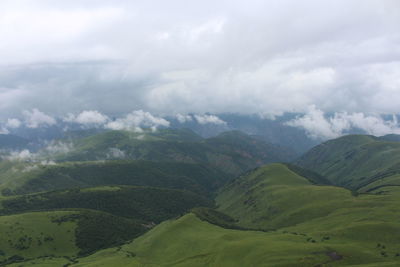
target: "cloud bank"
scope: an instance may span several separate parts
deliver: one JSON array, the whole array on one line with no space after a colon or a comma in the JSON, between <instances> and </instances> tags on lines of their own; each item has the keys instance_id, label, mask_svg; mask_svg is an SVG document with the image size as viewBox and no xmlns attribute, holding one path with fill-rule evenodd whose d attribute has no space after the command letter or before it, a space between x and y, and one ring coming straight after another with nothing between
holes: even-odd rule
<instances>
[{"instance_id":1,"label":"cloud bank","mask_svg":"<svg viewBox=\"0 0 400 267\"><path fill-rule=\"evenodd\" d=\"M90 125L99 125L103 124L109 120L110 119L106 116L95 110L85 110L80 113L76 116L70 112L63 120L67 122L74 122L79 124Z\"/></svg>"},{"instance_id":2,"label":"cloud bank","mask_svg":"<svg viewBox=\"0 0 400 267\"><path fill-rule=\"evenodd\" d=\"M160 117L154 116L150 113L142 110L138 110L131 113L122 118L119 118L113 121L108 122L105 126L105 128L116 130L127 130L142 131L141 127L150 128L154 130L161 126L163 127L167 127L171 124L166 120Z\"/></svg>"},{"instance_id":3,"label":"cloud bank","mask_svg":"<svg viewBox=\"0 0 400 267\"><path fill-rule=\"evenodd\" d=\"M399 113L400 93L400 3L393 0L340 0L327 3L318 0L242 1L212 1L186 2L181 0L161 1L91 1L5 0L0 2L0 38L2 42L0 72L0 117L4 120L18 116L23 109L32 128L55 123L51 118L69 113L77 114L83 110L118 116L138 109L165 115L194 113L198 114L227 112L277 114L285 112L306 112L309 105L325 112L370 113ZM105 119L93 113L87 113L72 119L85 123L104 123ZM129 119L109 124L113 127L129 124ZM35 112L35 108L44 114Z\"/></svg>"},{"instance_id":4,"label":"cloud bank","mask_svg":"<svg viewBox=\"0 0 400 267\"><path fill-rule=\"evenodd\" d=\"M35 108L30 111L26 110L22 112L24 117L25 123L25 125L29 128L37 128L41 126L50 126L56 124L56 120L52 117L42 112ZM14 125L12 126L15 126L19 123L16 123L16 119L10 119L12 120Z\"/></svg>"},{"instance_id":5,"label":"cloud bank","mask_svg":"<svg viewBox=\"0 0 400 267\"><path fill-rule=\"evenodd\" d=\"M310 137L323 140L335 138L343 135L350 130L359 129L368 134L379 136L392 133L396 134L400 134L400 125L395 115L394 114L392 120L386 120L378 115L366 115L362 113L357 113L337 112L332 115L326 115L323 111L318 109L314 106L310 106L306 114L298 117L297 118L286 123L286 124L290 126L302 128L306 130Z\"/></svg>"}]
</instances>

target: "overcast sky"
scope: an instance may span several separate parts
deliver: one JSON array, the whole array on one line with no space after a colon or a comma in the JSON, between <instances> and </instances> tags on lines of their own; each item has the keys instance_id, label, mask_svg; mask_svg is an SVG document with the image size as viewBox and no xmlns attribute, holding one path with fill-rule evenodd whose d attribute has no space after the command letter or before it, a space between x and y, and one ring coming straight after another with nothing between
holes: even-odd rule
<instances>
[{"instance_id":1,"label":"overcast sky","mask_svg":"<svg viewBox=\"0 0 400 267\"><path fill-rule=\"evenodd\" d=\"M105 114L119 114L141 109L158 114L235 112L277 114L284 112L303 112L312 111L387 114L400 113L400 0L337 0L333 1L303 0L189 1L185 0L133 1L70 0L66 1L42 0L0 0L0 119L21 116L23 111L36 109L54 116L62 116L68 113L77 114L85 110L96 110Z\"/></svg>"}]
</instances>

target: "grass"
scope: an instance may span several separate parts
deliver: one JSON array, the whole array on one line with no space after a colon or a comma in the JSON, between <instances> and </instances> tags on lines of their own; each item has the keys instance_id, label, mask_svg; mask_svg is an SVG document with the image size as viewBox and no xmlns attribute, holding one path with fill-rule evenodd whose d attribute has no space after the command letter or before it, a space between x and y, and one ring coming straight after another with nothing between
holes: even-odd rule
<instances>
[{"instance_id":1,"label":"grass","mask_svg":"<svg viewBox=\"0 0 400 267\"><path fill-rule=\"evenodd\" d=\"M220 187L229 179L227 175L209 166L198 164L170 162L133 161L131 160L114 160L116 161L98 162L76 162L60 163L50 166L26 164L13 164L5 162L0 164L3 164L3 174L0 175L0 185L3 195L22 194L61 189L78 188L112 185L124 185L147 186L171 188L188 190L201 194L206 195Z\"/></svg>"},{"instance_id":2,"label":"grass","mask_svg":"<svg viewBox=\"0 0 400 267\"><path fill-rule=\"evenodd\" d=\"M62 211L33 212L4 216L0 216L0 265L15 262L19 262L37 260L46 261L46 259L52 260L58 257L68 258L72 261L79 256L84 256L99 250L114 246L120 245L138 236L148 229L135 221L111 215L103 212L87 210L64 210Z\"/></svg>"},{"instance_id":3,"label":"grass","mask_svg":"<svg viewBox=\"0 0 400 267\"><path fill-rule=\"evenodd\" d=\"M384 257L380 255L380 250L374 247L366 247L361 243L344 244L336 241L314 242L306 241L309 237L291 233L284 233L280 231L272 232L244 231L225 229L200 220L193 214L189 214L177 220L164 222L131 243L118 248L109 249L98 252L88 257L79 259L79 263L71 266L222 266L323 266L337 266L373 263L377 265L398 263L397 259L392 256ZM340 260L334 260L328 255L334 253L344 258Z\"/></svg>"},{"instance_id":4,"label":"grass","mask_svg":"<svg viewBox=\"0 0 400 267\"><path fill-rule=\"evenodd\" d=\"M0 217L0 262L4 262L11 257L16 256L26 259L48 256L76 256L79 250L75 243L75 230L77 226L76 222L67 222L62 224L58 224L54 220L63 216L74 214L77 212L69 211L52 211L54 212L27 213Z\"/></svg>"},{"instance_id":5,"label":"grass","mask_svg":"<svg viewBox=\"0 0 400 267\"><path fill-rule=\"evenodd\" d=\"M123 182L124 173L130 173L126 168L132 161L118 161L107 163L65 163L51 167L47 177L74 177L81 182L100 181L95 187L4 197L0 199L3 212L26 212L32 210L54 209L54 211L0 216L0 238L8 234L14 239L3 254L3 260L16 261L22 258L27 259L15 266L29 266L33 264L44 266L144 266L391 266L400 266L400 173L400 143L387 141L370 136L353 135L327 142L314 149L300 160L303 166L310 166L315 172L289 164L269 164L253 170L231 181L217 192L216 209L210 209L211 204L195 194L177 190L145 187L116 186L106 181L106 175ZM158 153L168 151L171 142L181 151L189 152L199 160L209 160L228 169L230 164L239 170L245 170L260 152L245 154L254 144L251 140L236 133L227 133L215 138L201 140L187 132L184 141L179 141L179 134L173 131L145 137L146 145L160 144L161 148L156 154L144 147L142 153L152 159L157 159ZM42 223L54 239L59 238L57 228L61 226L59 247L70 245L65 254L38 253L29 240L37 238L34 227L26 222L36 216L34 225ZM186 177L200 177L193 180L205 190L216 190L220 185L207 186L214 178L200 179L204 174L190 173L191 168L173 169L169 163L156 163L163 167L156 172L142 173L141 178L169 174L168 179L178 172ZM219 151L218 155L201 153L187 144L201 143ZM113 131L109 141L116 145L121 144L118 138L126 140L126 133ZM160 224L146 232L148 225L136 220L142 218L146 224L153 221ZM17 222L24 224L22 232L9 227ZM191 208L190 213L174 220L162 221L184 213ZM83 208L99 210L69 210L59 211L60 208ZM25 168L10 165L5 169ZM347 189L334 185L345 185ZM171 180L178 183L183 179ZM239 145L233 145L242 138ZM154 180L165 183L164 179ZM191 209L196 206L209 206Z\"/></svg>"},{"instance_id":6,"label":"grass","mask_svg":"<svg viewBox=\"0 0 400 267\"><path fill-rule=\"evenodd\" d=\"M346 187L353 190L357 190L383 178L395 175L400 173L400 142L392 142L383 140L372 136L356 135L350 135L331 140L315 147L300 158L295 163L305 168L315 171L329 179L333 184Z\"/></svg>"},{"instance_id":7,"label":"grass","mask_svg":"<svg viewBox=\"0 0 400 267\"><path fill-rule=\"evenodd\" d=\"M129 243L106 249L102 249L91 255L68 262L72 266L251 266L395 266L400 264L400 245L398 241L400 237L400 187L393 186L379 188L385 193L377 194L360 194L356 197L350 190L328 185L317 185L282 164L271 164L259 168L233 181L220 192L216 200L219 211L205 208L198 208L178 219L165 221ZM42 261L43 265L50 262L66 262L63 257L56 259L34 259ZM115 192L114 188L105 188L106 191ZM98 192L97 188L86 192ZM248 230L259 228L264 231Z\"/></svg>"},{"instance_id":8,"label":"grass","mask_svg":"<svg viewBox=\"0 0 400 267\"><path fill-rule=\"evenodd\" d=\"M202 139L191 131L184 129L171 129L167 130L161 130L154 132L136 133L124 131L108 131L83 138L74 140L76 149L57 159L64 161L80 161L113 159L110 155L110 149L118 149L124 153L124 157L128 159L156 161L158 162L165 161L206 164L217 168L221 171L234 176L264 163L271 162L288 160L291 156L284 149L266 143L258 139L237 131L224 133L216 137L207 139Z\"/></svg>"},{"instance_id":9,"label":"grass","mask_svg":"<svg viewBox=\"0 0 400 267\"><path fill-rule=\"evenodd\" d=\"M68 209L77 209L82 208L103 211L118 216L137 220L146 223L158 223L162 221L185 213L192 208L200 206L213 206L213 202L192 192L186 191L162 188L123 186L117 187L101 187L82 189L73 189L61 191L56 191L3 198L1 205L0 214L8 214L35 211Z\"/></svg>"}]
</instances>

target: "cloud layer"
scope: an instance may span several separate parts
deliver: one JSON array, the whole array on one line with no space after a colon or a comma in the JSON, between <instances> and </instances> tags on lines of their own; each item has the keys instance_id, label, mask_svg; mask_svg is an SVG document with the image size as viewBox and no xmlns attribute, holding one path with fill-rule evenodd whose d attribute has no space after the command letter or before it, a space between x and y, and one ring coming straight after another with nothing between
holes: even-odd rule
<instances>
[{"instance_id":1,"label":"cloud layer","mask_svg":"<svg viewBox=\"0 0 400 267\"><path fill-rule=\"evenodd\" d=\"M374 113L399 113L400 91L400 4L394 0L339 0L328 3L316 0L244 1L211 1L187 2L181 0L163 1L63 1L17 1L5 0L0 3L0 38L2 42L0 52L0 115L3 120L19 115L22 110L29 110L25 117L32 117L31 127L54 123L33 110L36 108L47 114L60 116L69 113L76 114L82 110L97 111L110 116L129 113L133 110L144 110L161 114L213 113L228 112L276 114L286 112L305 112L310 104L325 112ZM87 113L71 119L89 123L102 123L107 119L98 117L93 113Z\"/></svg>"},{"instance_id":2,"label":"cloud layer","mask_svg":"<svg viewBox=\"0 0 400 267\"><path fill-rule=\"evenodd\" d=\"M337 112L332 115L326 114L321 110L318 109L314 106L310 106L306 114L298 117L297 118L286 123L286 124L290 126L302 128L306 130L310 137L323 140L336 138L347 133L352 130L358 129L365 133L377 136L394 133L395 134L400 134L400 126L397 117L393 115L392 120L386 120L378 115L366 115L362 113L357 113Z\"/></svg>"}]
</instances>

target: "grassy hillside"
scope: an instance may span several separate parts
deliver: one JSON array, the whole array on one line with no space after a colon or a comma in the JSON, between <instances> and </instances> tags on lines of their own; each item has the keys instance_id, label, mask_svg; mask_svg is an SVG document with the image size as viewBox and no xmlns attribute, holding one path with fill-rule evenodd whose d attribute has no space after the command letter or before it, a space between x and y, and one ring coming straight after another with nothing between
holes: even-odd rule
<instances>
[{"instance_id":1,"label":"grassy hillside","mask_svg":"<svg viewBox=\"0 0 400 267\"><path fill-rule=\"evenodd\" d=\"M116 161L96 162L78 162L58 163L54 165L45 165L24 163L0 162L3 171L0 175L0 191L3 195L20 194L60 189L91 187L95 186L112 185L124 185L147 186L183 189L206 195L214 191L221 186L229 179L228 175L208 166L197 164L173 162L163 162L115 160Z\"/></svg>"},{"instance_id":2,"label":"grassy hillside","mask_svg":"<svg viewBox=\"0 0 400 267\"><path fill-rule=\"evenodd\" d=\"M34 211L53 210L71 208L82 208L103 211L117 216L135 219L144 223L158 223L162 221L185 213L194 207L203 206L211 206L212 202L200 196L188 191L184 191L169 189L145 187L126 187L109 186L107 187L102 187L49 192L11 197L1 200L0 214L8 214Z\"/></svg>"},{"instance_id":3,"label":"grassy hillside","mask_svg":"<svg viewBox=\"0 0 400 267\"><path fill-rule=\"evenodd\" d=\"M399 264L399 258L393 255L381 256L383 243L378 247L365 246L361 243L354 242L344 243L340 240L329 240L310 242L310 236L286 231L265 232L255 231L244 231L227 229L213 225L199 219L193 214L188 214L176 220L164 222L130 243L120 247L103 250L88 257L77 259L78 262L70 266L190 266L214 266L222 267L227 266L231 267L236 266L395 266Z\"/></svg>"},{"instance_id":4,"label":"grassy hillside","mask_svg":"<svg viewBox=\"0 0 400 267\"><path fill-rule=\"evenodd\" d=\"M233 181L223 188L217 197L216 202L222 212L226 213L236 219L244 226L254 227L255 226L264 229L273 229L296 225L300 223L308 222L313 219L324 217L338 211L348 209L361 209L370 207L372 211L374 207L383 206L382 210L398 209L395 202L400 198L397 194L396 188L389 190L386 188L385 194L361 194L356 196L350 191L346 189L338 187L326 185L319 186L312 184L312 182L289 169L286 165L280 164L270 164L257 169ZM395 220L397 215L387 217ZM371 214L371 221L374 220L373 214Z\"/></svg>"},{"instance_id":5,"label":"grassy hillside","mask_svg":"<svg viewBox=\"0 0 400 267\"><path fill-rule=\"evenodd\" d=\"M15 260L25 258L34 258L47 255L60 256L76 256L79 250L75 243L75 236L76 222L68 222L61 224L54 222L57 218L77 213L70 211L60 211L56 212L30 213L0 217L0 262L4 262L11 257Z\"/></svg>"},{"instance_id":6,"label":"grassy hillside","mask_svg":"<svg viewBox=\"0 0 400 267\"><path fill-rule=\"evenodd\" d=\"M130 243L115 247L98 251L90 256L69 260L70 266L300 266L395 266L400 264L400 208L398 204L400 200L400 187L382 187L379 194L363 194L355 195L349 190L329 185L324 185L313 175L302 169L283 164L270 164L252 171L236 179L222 189L216 199L218 211L205 208L196 208L193 212L178 219L163 222ZM39 264L65 264L66 258L39 258L26 263L26 267L33 262ZM97 224L88 222L88 226ZM112 192L114 188L107 188ZM261 229L256 231L249 229ZM98 242L86 242L92 244Z\"/></svg>"},{"instance_id":7,"label":"grassy hillside","mask_svg":"<svg viewBox=\"0 0 400 267\"><path fill-rule=\"evenodd\" d=\"M314 171L326 177L334 184L357 190L375 182L385 179L391 184L396 179L395 175L400 174L400 142L392 142L383 140L372 136L356 135L351 135L332 140L315 147L295 162L303 167Z\"/></svg>"},{"instance_id":8,"label":"grassy hillside","mask_svg":"<svg viewBox=\"0 0 400 267\"><path fill-rule=\"evenodd\" d=\"M385 193L377 194L362 194L355 196L347 189L331 186L320 186L311 184L306 178L302 177L288 169L285 165L277 164L271 164L258 169L234 181L222 190L216 200L219 206L219 210L238 220L238 224L242 226L265 229L279 229L298 234L306 235L310 242L318 242L333 241L351 245L356 244L370 249L375 248L377 254L382 253L395 258L400 249L397 241L400 236L400 208L398 204L400 200L400 187L387 187L381 190ZM349 257L355 252L349 251ZM385 244L383 250L381 244Z\"/></svg>"},{"instance_id":9,"label":"grassy hillside","mask_svg":"<svg viewBox=\"0 0 400 267\"><path fill-rule=\"evenodd\" d=\"M398 134L389 134L387 135L386 135L378 137L379 140L387 141L396 142L400 142L400 135Z\"/></svg>"},{"instance_id":10,"label":"grassy hillside","mask_svg":"<svg viewBox=\"0 0 400 267\"><path fill-rule=\"evenodd\" d=\"M315 186L307 179L292 171L285 164L270 164L257 169L233 181L223 188L216 198L216 202L220 210L238 220L241 226L269 230L293 225L329 214L333 210L342 205L344 199L348 199L352 197L349 191L342 188L330 186Z\"/></svg>"},{"instance_id":11,"label":"grassy hillside","mask_svg":"<svg viewBox=\"0 0 400 267\"><path fill-rule=\"evenodd\" d=\"M24 266L35 264L41 266L274 266L400 266L400 258L400 143L392 136L383 138L361 135L351 135L326 142L314 148L296 162L302 166L284 163L275 163L262 166L243 174L247 170L277 156L276 150L254 138L239 132L229 132L213 138L203 139L188 131L165 130L160 132L139 133L109 131L74 140L76 149L66 156L85 161L32 166L27 163L1 162L0 167L4 171L0 176L0 188L4 190L0 202L0 245L7 243L4 251L0 248L0 260ZM41 240L34 227L38 223L43 224L43 233L58 241L57 246L49 243L41 249L30 240ZM112 147L126 160L86 161L109 154ZM48 250L61 249L65 246L65 253L49 254ZM212 196L212 192L216 192L215 206L206 197ZM17 222L23 224L22 231L12 228ZM243 173L233 180L235 173ZM55 189L63 190L35 193Z\"/></svg>"},{"instance_id":12,"label":"grassy hillside","mask_svg":"<svg viewBox=\"0 0 400 267\"><path fill-rule=\"evenodd\" d=\"M79 255L86 255L97 250L121 244L137 236L147 230L143 226L131 220L126 219L99 212L81 210L83 211L58 211L25 213L0 217L0 265L14 262L18 262L38 258L43 258L50 259L58 257L75 258Z\"/></svg>"},{"instance_id":13,"label":"grassy hillside","mask_svg":"<svg viewBox=\"0 0 400 267\"><path fill-rule=\"evenodd\" d=\"M166 161L208 164L218 168L219 170L234 176L253 168L263 163L288 160L290 157L286 151L278 147L266 143L258 139L239 132L224 133L214 138L206 139L202 139L189 130L160 130L156 132L146 132L140 133L124 131L108 131L84 138L73 140L75 149L64 155L58 158L59 160L70 161L105 160L119 158L134 159L156 161Z\"/></svg>"},{"instance_id":14,"label":"grassy hillside","mask_svg":"<svg viewBox=\"0 0 400 267\"><path fill-rule=\"evenodd\" d=\"M179 130L167 129L154 132L105 131L81 138L72 138L67 141L75 144L64 145L58 144L64 152L49 153L47 150L40 154L43 161L34 162L12 161L4 160L0 162L0 191L2 195L21 194L45 191L49 190L108 185L130 185L164 187L189 190L201 194L209 194L213 192L229 180L246 171L267 162L279 161L287 159L288 155L281 149L239 132L224 133L217 137L208 139L203 139L191 131L183 129Z\"/></svg>"}]
</instances>

